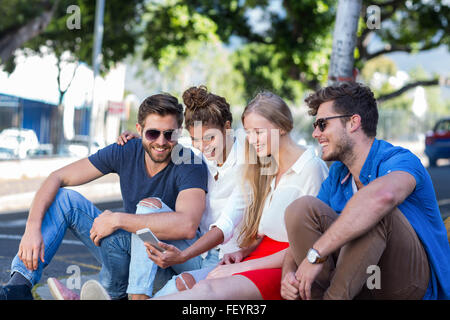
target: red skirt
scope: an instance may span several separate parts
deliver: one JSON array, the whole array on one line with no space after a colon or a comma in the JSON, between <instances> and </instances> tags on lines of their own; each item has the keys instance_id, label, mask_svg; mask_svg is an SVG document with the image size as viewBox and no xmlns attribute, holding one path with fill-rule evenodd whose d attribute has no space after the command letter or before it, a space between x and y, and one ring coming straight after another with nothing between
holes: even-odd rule
<instances>
[{"instance_id":1,"label":"red skirt","mask_svg":"<svg viewBox=\"0 0 450 320\"><path fill-rule=\"evenodd\" d=\"M234 274L235 275L240 275L244 276L250 280L256 285L264 300L283 300L280 294L281 286L281 276L282 272L281 268L274 268L270 269L266 269L252 270ZM290 246L288 242L278 242L266 236L264 236L261 242L258 246L248 257L243 260L244 261L265 257L285 249Z\"/></svg>"}]
</instances>

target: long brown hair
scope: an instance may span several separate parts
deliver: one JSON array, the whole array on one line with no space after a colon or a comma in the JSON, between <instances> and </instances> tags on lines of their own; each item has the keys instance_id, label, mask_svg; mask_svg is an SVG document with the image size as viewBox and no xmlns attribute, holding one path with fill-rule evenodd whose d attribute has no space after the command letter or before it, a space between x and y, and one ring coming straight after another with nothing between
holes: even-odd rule
<instances>
[{"instance_id":1,"label":"long brown hair","mask_svg":"<svg viewBox=\"0 0 450 320\"><path fill-rule=\"evenodd\" d=\"M252 190L247 201L247 206L244 216L244 220L238 240L240 247L245 247L250 245L256 240L259 226L265 201L270 191L270 186L277 173L278 169L272 171L270 174L267 169L269 165L277 164L270 156L266 157L257 157L255 148L246 141L245 151L244 184ZM243 124L247 115L254 112L264 117L280 129L287 133L291 131L293 127L293 119L291 111L285 102L278 96L270 92L261 92L245 107L241 119Z\"/></svg>"}]
</instances>

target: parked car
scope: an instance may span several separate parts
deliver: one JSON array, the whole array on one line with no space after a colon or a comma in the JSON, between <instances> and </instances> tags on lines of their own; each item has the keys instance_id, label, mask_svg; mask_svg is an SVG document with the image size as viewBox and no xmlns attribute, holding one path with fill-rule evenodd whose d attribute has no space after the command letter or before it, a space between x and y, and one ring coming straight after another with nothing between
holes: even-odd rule
<instances>
[{"instance_id":1,"label":"parked car","mask_svg":"<svg viewBox=\"0 0 450 320\"><path fill-rule=\"evenodd\" d=\"M0 160L6 160L13 159L15 158L13 150L6 148L0 147Z\"/></svg>"},{"instance_id":2,"label":"parked car","mask_svg":"<svg viewBox=\"0 0 450 320\"><path fill-rule=\"evenodd\" d=\"M438 159L446 158L450 158L450 118L446 118L438 121L435 125L432 131L427 132L425 140L425 152L429 159L429 164L431 167L435 166Z\"/></svg>"},{"instance_id":3,"label":"parked car","mask_svg":"<svg viewBox=\"0 0 450 320\"><path fill-rule=\"evenodd\" d=\"M89 156L89 136L84 136L79 135L66 142L65 153L72 156L83 157ZM91 154L96 152L105 146L105 144L98 141L94 140L91 147Z\"/></svg>"},{"instance_id":4,"label":"parked car","mask_svg":"<svg viewBox=\"0 0 450 320\"><path fill-rule=\"evenodd\" d=\"M39 148L39 142L35 132L31 129L9 128L3 130L0 134L0 148L3 154L8 153L13 154L13 156L22 159L26 158L31 152Z\"/></svg>"}]
</instances>

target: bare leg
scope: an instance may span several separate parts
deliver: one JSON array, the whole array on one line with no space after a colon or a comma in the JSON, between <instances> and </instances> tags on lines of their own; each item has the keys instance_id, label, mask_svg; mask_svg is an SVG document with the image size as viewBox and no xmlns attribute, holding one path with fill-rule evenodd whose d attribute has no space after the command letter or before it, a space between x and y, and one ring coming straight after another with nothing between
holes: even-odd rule
<instances>
[{"instance_id":1,"label":"bare leg","mask_svg":"<svg viewBox=\"0 0 450 320\"><path fill-rule=\"evenodd\" d=\"M235 275L228 277L215 279L203 280L200 281L189 290L185 290L177 293L156 298L154 299L169 300L262 300L262 297L256 285L249 279L241 275Z\"/></svg>"},{"instance_id":2,"label":"bare leg","mask_svg":"<svg viewBox=\"0 0 450 320\"><path fill-rule=\"evenodd\" d=\"M196 283L196 281L193 276L189 273L183 273L180 275L181 276L176 278L176 287L178 290L179 291L183 291L188 289L192 289L192 288Z\"/></svg>"}]
</instances>

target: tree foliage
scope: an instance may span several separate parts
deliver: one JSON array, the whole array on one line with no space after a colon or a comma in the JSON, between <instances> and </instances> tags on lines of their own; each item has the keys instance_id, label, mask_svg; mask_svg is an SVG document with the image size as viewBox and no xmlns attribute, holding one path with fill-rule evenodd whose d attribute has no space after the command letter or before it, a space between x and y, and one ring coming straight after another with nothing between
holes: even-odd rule
<instances>
[{"instance_id":1,"label":"tree foliage","mask_svg":"<svg viewBox=\"0 0 450 320\"><path fill-rule=\"evenodd\" d=\"M158 65L164 60L168 53L173 58L187 55L185 47L190 40L207 40L216 35L226 44L232 44L234 40L239 39L240 45L236 46L235 66L243 75L246 81L246 99L252 97L257 90L263 89L275 90L287 98L296 99L303 89L315 89L326 84L332 41L331 37L336 13L337 0L291 0L275 1L279 6L274 8L274 1L262 0L233 1L223 0L191 0L183 1L171 0L160 2L152 2L147 8L151 23L146 24L145 41L145 57ZM449 45L450 37L450 4L435 0L426 1L416 0L403 1L395 0L374 1L364 0L359 25L355 64L360 69L370 60L387 53L401 51L411 53L435 48L441 45ZM376 4L380 9L381 29L370 29L367 24L367 7ZM374 37L383 45L374 51L369 45ZM260 12L259 22L252 19L252 12ZM437 79L427 80L420 84L437 84ZM255 23L266 27L255 29ZM384 98L390 98L388 92ZM417 83L409 86L414 87Z\"/></svg>"},{"instance_id":2,"label":"tree foliage","mask_svg":"<svg viewBox=\"0 0 450 320\"><path fill-rule=\"evenodd\" d=\"M332 36L338 0L176 0L133 0L129 1L107 0L105 9L102 71L106 70L129 54L134 53L137 46L142 52L142 57L162 69L182 58L190 55L189 44L193 42L215 42L220 41L234 50L234 54L231 58L233 64L245 80L245 100L251 98L255 92L264 89L276 91L288 99L296 100L308 89L316 89L326 84L332 43ZM450 44L450 5L448 1L430 0L363 0L355 57L356 66L361 70L367 62L386 53L397 52L413 53ZM81 10L81 28L77 30L68 30L66 23L68 15L66 11L72 1L66 0L3 0L2 9L6 13L0 23L0 42L35 18L54 8L51 22L39 31L39 35L20 46L38 53L41 45L47 45L56 52L70 51L75 59L91 63L95 9L95 0L78 0L77 4ZM380 9L381 29L370 29L367 23L367 7L374 4ZM436 77L411 83L395 92L385 92L379 99L386 99L394 97L418 84L437 85ZM5 68L10 71L15 67L12 60L2 62ZM375 38L381 44L376 49L371 46Z\"/></svg>"},{"instance_id":3,"label":"tree foliage","mask_svg":"<svg viewBox=\"0 0 450 320\"><path fill-rule=\"evenodd\" d=\"M68 13L68 8L75 3L70 0L37 0L33 1L17 0L3 0L2 5L2 11L7 10L6 19L0 19L0 41L9 35L13 35L31 20L40 16L54 6L54 11L50 22L44 29L24 43L19 48L26 49L28 54L40 54L42 46L49 48L56 56L60 56L66 51L70 52L74 60L82 61L92 65L93 36L95 17L95 7L96 1L90 0L78 0L75 4L79 7L80 19L80 28L70 28L67 23L71 16L71 12ZM134 52L139 34L138 28L141 18L144 0L132 0L128 1L108 0L105 4L103 41L102 48L102 60L101 72L109 70L116 62L120 61L129 54ZM4 63L4 69L9 72L14 71L14 55Z\"/></svg>"}]
</instances>

